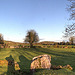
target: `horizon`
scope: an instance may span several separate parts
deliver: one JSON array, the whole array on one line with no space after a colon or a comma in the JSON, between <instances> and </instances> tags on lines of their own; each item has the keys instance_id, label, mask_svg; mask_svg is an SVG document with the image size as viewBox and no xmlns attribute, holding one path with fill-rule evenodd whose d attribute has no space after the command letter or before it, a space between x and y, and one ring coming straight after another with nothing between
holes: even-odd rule
<instances>
[{"instance_id":1,"label":"horizon","mask_svg":"<svg viewBox=\"0 0 75 75\"><path fill-rule=\"evenodd\" d=\"M58 1L52 0L21 0L23 1L19 0L10 0L12 1L8 0L7 1L3 0L1 0L3 1L0 1L0 10L1 8L0 17L0 22L1 20L0 24L1 26L0 33L3 35L4 39L5 40L17 42L19 42L23 43L23 41L26 35L27 31L32 29L36 31L37 32L40 39L43 39L40 41L55 41L60 42L64 40L66 40L62 37L63 35L64 30L66 26L67 25L72 23L68 20L66 19L69 19L69 14L66 9L68 4L70 3L66 0L56 0Z\"/></svg>"},{"instance_id":2,"label":"horizon","mask_svg":"<svg viewBox=\"0 0 75 75\"><path fill-rule=\"evenodd\" d=\"M9 42L21 43L27 43L25 42L18 42L6 40L3 40ZM56 42L54 41L40 41L36 43L45 42ZM62 41L61 40L61 42L62 42Z\"/></svg>"}]
</instances>

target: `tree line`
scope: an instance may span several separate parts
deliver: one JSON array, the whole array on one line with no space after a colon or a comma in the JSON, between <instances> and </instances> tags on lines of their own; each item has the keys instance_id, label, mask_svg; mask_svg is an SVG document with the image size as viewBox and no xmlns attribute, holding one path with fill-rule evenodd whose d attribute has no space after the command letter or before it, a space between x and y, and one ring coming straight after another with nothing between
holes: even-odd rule
<instances>
[{"instance_id":1,"label":"tree line","mask_svg":"<svg viewBox=\"0 0 75 75\"><path fill-rule=\"evenodd\" d=\"M25 43L29 43L31 48L33 48L33 46L34 48L33 43L37 43L39 41L39 37L35 30L29 30L28 29L27 34L25 37L24 41ZM0 34L0 44L4 44L4 41L3 36L4 35Z\"/></svg>"},{"instance_id":2,"label":"tree line","mask_svg":"<svg viewBox=\"0 0 75 75\"><path fill-rule=\"evenodd\" d=\"M35 30L28 30L24 40L25 43L29 43L30 44L30 48L33 48L34 47L33 44L38 42L39 41L39 37ZM57 43L52 44L55 45L75 45L75 36L73 36L68 39L70 40L66 42L64 41ZM0 34L0 44L4 44L4 41L3 36L4 35Z\"/></svg>"}]
</instances>

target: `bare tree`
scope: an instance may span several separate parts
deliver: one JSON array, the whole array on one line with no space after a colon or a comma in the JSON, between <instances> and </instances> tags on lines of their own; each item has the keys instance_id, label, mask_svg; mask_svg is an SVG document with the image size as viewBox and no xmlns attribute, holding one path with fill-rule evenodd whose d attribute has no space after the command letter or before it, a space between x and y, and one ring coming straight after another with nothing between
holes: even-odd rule
<instances>
[{"instance_id":1,"label":"bare tree","mask_svg":"<svg viewBox=\"0 0 75 75\"><path fill-rule=\"evenodd\" d=\"M65 34L64 32L65 36L66 37L67 37L71 36L75 34L75 23L71 24L73 25L67 25L67 27L65 29Z\"/></svg>"},{"instance_id":2,"label":"bare tree","mask_svg":"<svg viewBox=\"0 0 75 75\"><path fill-rule=\"evenodd\" d=\"M70 13L70 20L75 20L75 0L67 0L71 2L71 4L68 8L68 9ZM74 35L75 33L75 23L71 24L73 25L67 25L67 27L65 29L65 36L67 37L71 35Z\"/></svg>"},{"instance_id":3,"label":"bare tree","mask_svg":"<svg viewBox=\"0 0 75 75\"><path fill-rule=\"evenodd\" d=\"M75 44L75 36L73 36L69 38L69 43L70 41L71 45Z\"/></svg>"},{"instance_id":4,"label":"bare tree","mask_svg":"<svg viewBox=\"0 0 75 75\"><path fill-rule=\"evenodd\" d=\"M75 20L75 0L67 0L71 2L71 4L68 9L69 9L70 13L70 19L71 19Z\"/></svg>"},{"instance_id":5,"label":"bare tree","mask_svg":"<svg viewBox=\"0 0 75 75\"><path fill-rule=\"evenodd\" d=\"M38 34L37 34L35 30L29 30L27 33L25 40L25 42L29 42L30 44L31 49L33 47L33 43L40 41L39 40Z\"/></svg>"},{"instance_id":6,"label":"bare tree","mask_svg":"<svg viewBox=\"0 0 75 75\"><path fill-rule=\"evenodd\" d=\"M0 44L4 44L4 41L3 36L4 35L0 34Z\"/></svg>"}]
</instances>

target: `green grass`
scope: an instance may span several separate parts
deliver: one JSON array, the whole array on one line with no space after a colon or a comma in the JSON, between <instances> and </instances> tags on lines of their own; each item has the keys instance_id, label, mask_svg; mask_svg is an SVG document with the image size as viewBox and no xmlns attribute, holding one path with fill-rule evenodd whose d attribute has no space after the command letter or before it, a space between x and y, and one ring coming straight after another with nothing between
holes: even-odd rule
<instances>
[{"instance_id":1,"label":"green grass","mask_svg":"<svg viewBox=\"0 0 75 75\"><path fill-rule=\"evenodd\" d=\"M0 65L0 75L23 75L24 72L24 75L28 75L29 74L30 75L30 64L33 57L43 54L47 54L51 55L51 61L52 65L58 65L56 66L60 65L64 65L63 66L68 64L72 66L73 67L73 71L71 71L67 69L53 70L39 70L35 73L33 74L36 75L75 75L75 49L73 48L66 48L68 49L62 48L32 48L24 49L22 48L18 49L14 49L7 48L3 49L0 49L0 60L4 60L10 57L11 54L12 58L12 60L13 58L15 62L16 61L19 65L21 72L21 73L18 72L16 68L15 67L16 74L12 73L10 73L12 70L13 69L12 66L10 67L6 65Z\"/></svg>"},{"instance_id":2,"label":"green grass","mask_svg":"<svg viewBox=\"0 0 75 75\"><path fill-rule=\"evenodd\" d=\"M75 75L75 73L67 69L62 69L58 70L40 70L37 72L32 75Z\"/></svg>"}]
</instances>

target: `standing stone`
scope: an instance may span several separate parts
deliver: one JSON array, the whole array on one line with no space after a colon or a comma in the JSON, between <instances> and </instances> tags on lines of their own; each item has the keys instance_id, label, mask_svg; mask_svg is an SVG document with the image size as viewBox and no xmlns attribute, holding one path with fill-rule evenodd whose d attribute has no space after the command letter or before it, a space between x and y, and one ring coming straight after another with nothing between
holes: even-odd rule
<instances>
[{"instance_id":1,"label":"standing stone","mask_svg":"<svg viewBox=\"0 0 75 75\"><path fill-rule=\"evenodd\" d=\"M32 72L34 72L36 68L37 69L50 69L51 67L51 56L46 54L42 55L35 57L32 59L31 68L30 68Z\"/></svg>"}]
</instances>

